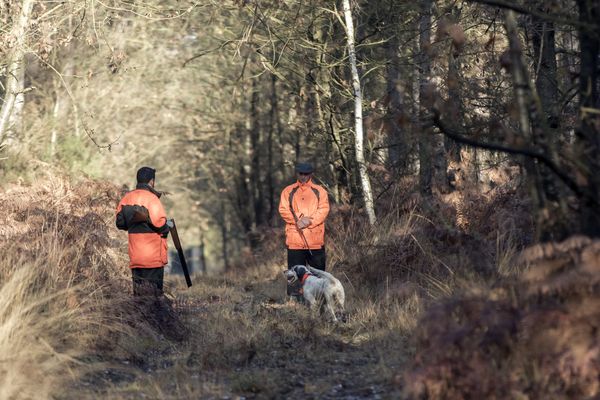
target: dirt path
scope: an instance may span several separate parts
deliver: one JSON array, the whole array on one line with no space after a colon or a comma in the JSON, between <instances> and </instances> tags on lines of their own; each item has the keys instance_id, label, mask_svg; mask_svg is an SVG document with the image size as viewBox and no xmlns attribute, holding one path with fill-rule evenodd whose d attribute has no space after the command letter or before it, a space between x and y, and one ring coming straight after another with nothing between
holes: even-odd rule
<instances>
[{"instance_id":1,"label":"dirt path","mask_svg":"<svg viewBox=\"0 0 600 400\"><path fill-rule=\"evenodd\" d=\"M347 285L349 320L346 324L330 324L311 314L301 305L285 301L285 280L274 270L266 270L234 280L197 278L191 291L177 288L175 306L189 332L186 340L177 343L163 338L148 352L123 357L101 372L88 376L78 385L81 397L93 397L100 394L115 398L201 398L232 399L236 398L357 399L398 398L399 392L393 383L409 353L405 338L408 310L405 305L370 299L367 292L360 292Z\"/></svg>"}]
</instances>

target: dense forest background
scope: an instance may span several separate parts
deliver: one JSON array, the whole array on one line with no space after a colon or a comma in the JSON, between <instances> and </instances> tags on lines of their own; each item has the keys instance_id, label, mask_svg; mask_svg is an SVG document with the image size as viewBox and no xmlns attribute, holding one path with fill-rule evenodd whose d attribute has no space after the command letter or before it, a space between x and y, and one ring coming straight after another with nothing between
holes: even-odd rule
<instances>
[{"instance_id":1,"label":"dense forest background","mask_svg":"<svg viewBox=\"0 0 600 400\"><path fill-rule=\"evenodd\" d=\"M164 398L417 399L591 399L600 396L600 28L600 0L336 0L0 0L0 341L0 399ZM327 269L342 281L346 295L344 323L333 323L287 298L282 271L285 261L283 225L277 211L281 189L294 181L294 165L301 160L316 166L315 179L327 189L332 207L326 223ZM123 192L133 187L136 170L143 165L155 166L167 213L176 219L184 244L201 250L211 274L193 274L193 288L184 287L180 276L167 276L165 296L148 302L132 296L125 234L114 227L114 210Z\"/></svg>"},{"instance_id":2,"label":"dense forest background","mask_svg":"<svg viewBox=\"0 0 600 400\"><path fill-rule=\"evenodd\" d=\"M468 197L502 185L522 190L529 202L534 229L531 241L561 239L573 233L599 234L599 179L598 4L594 1L385 1L353 2L351 9L363 119L356 125L355 96L342 3L313 1L26 1L1 3L2 107L0 122L3 178L27 175L26 171L56 168L132 186L135 168L146 163L158 168L158 187L172 193L167 208L186 225L189 243L205 242L212 259L229 262L246 249L253 249L263 227L279 225L276 209L281 188L292 181L295 161L306 160L315 163L318 177L337 205L356 205L383 215L390 205L405 202L414 191L426 201L433 196L468 207ZM363 166L369 182L360 179Z\"/></svg>"}]
</instances>

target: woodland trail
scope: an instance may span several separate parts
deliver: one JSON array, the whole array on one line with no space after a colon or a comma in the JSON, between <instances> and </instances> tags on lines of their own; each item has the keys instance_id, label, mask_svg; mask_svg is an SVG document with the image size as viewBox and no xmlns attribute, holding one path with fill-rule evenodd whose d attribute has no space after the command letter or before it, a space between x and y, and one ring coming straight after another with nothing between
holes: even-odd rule
<instances>
[{"instance_id":1,"label":"woodland trail","mask_svg":"<svg viewBox=\"0 0 600 400\"><path fill-rule=\"evenodd\" d=\"M176 289L175 307L189 330L189 337L181 343L163 341L164 346L145 354L113 361L114 365L101 372L87 377L78 387L77 397L94 397L100 394L114 398L198 398L231 399L239 398L346 399L370 399L399 398L398 388L392 385L407 352L407 343L395 332L391 332L382 327L377 310L357 299L349 301L350 318L347 324L331 324L309 313L304 306L285 301L285 283L278 270L246 275L238 280L195 277L192 290Z\"/></svg>"}]
</instances>

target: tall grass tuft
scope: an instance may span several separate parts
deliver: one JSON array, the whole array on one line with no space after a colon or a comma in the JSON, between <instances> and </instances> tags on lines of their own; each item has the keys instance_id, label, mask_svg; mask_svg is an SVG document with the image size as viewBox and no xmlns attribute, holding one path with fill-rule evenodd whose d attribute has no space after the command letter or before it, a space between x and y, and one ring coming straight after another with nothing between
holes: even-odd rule
<instances>
[{"instance_id":1,"label":"tall grass tuft","mask_svg":"<svg viewBox=\"0 0 600 400\"><path fill-rule=\"evenodd\" d=\"M74 186L65 178L48 176L31 186L9 185L0 192L0 343L0 399L44 399L64 395L68 387L84 374L96 367L85 361L90 354L103 354L105 359L129 337L134 327L142 335L152 330L132 304L126 265L126 257L121 244L124 240L116 240L113 224L113 208L120 193L110 184L87 181Z\"/></svg>"}]
</instances>

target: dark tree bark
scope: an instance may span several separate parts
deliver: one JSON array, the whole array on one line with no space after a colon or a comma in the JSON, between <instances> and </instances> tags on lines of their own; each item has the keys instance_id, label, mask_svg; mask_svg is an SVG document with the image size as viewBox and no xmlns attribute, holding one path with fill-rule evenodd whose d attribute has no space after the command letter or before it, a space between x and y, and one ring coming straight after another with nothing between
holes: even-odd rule
<instances>
[{"instance_id":1,"label":"dark tree bark","mask_svg":"<svg viewBox=\"0 0 600 400\"><path fill-rule=\"evenodd\" d=\"M403 119L403 101L402 94L398 87L401 85L401 77L399 65L399 45L398 35L395 33L385 45L385 48L388 60L386 83L387 89L387 114L384 122L386 126L389 165L391 169L397 171L406 170L409 159L407 155L405 140L401 123Z\"/></svg>"},{"instance_id":2,"label":"dark tree bark","mask_svg":"<svg viewBox=\"0 0 600 400\"><path fill-rule=\"evenodd\" d=\"M261 176L261 135L260 112L258 106L260 100L259 91L259 81L253 80L252 90L251 109L250 107L252 125L250 131L251 159L251 171L250 175L251 179L252 196L251 197L254 210L254 222L253 226L261 226L264 222L264 208L263 204L264 194Z\"/></svg>"},{"instance_id":3,"label":"dark tree bark","mask_svg":"<svg viewBox=\"0 0 600 400\"><path fill-rule=\"evenodd\" d=\"M432 143L434 139L433 130L428 121L428 110L431 105L430 93L429 82L431 71L431 60L430 58L431 44L432 10L433 0L421 0L421 14L419 22L419 59L417 67L418 71L419 97L419 119L420 123L419 142L419 184L421 193L426 196L432 195L432 184L433 170L432 159L433 147Z\"/></svg>"},{"instance_id":4,"label":"dark tree bark","mask_svg":"<svg viewBox=\"0 0 600 400\"><path fill-rule=\"evenodd\" d=\"M228 239L227 213L226 206L225 202L221 202L221 218L219 219L221 231L222 257L222 258L225 271L229 266L229 250L228 245L229 237Z\"/></svg>"},{"instance_id":5,"label":"dark tree bark","mask_svg":"<svg viewBox=\"0 0 600 400\"><path fill-rule=\"evenodd\" d=\"M280 137L280 131L279 112L277 94L276 83L277 79L275 75L271 75L271 99L270 124L267 141L267 170L266 172L268 199L267 224L271 225L275 211L275 206L274 161L273 146L274 148L274 132L276 129Z\"/></svg>"},{"instance_id":6,"label":"dark tree bark","mask_svg":"<svg viewBox=\"0 0 600 400\"><path fill-rule=\"evenodd\" d=\"M577 152L583 165L579 171L581 183L584 189L591 193L592 198L583 200L581 216L581 223L583 232L594 237L600 236L600 209L597 204L600 197L600 116L598 112L600 105L598 82L600 46L600 29L597 24L600 19L600 0L577 0L581 23L596 25L596 30L579 29L580 53L580 70L579 85L581 123L577 131Z\"/></svg>"}]
</instances>

